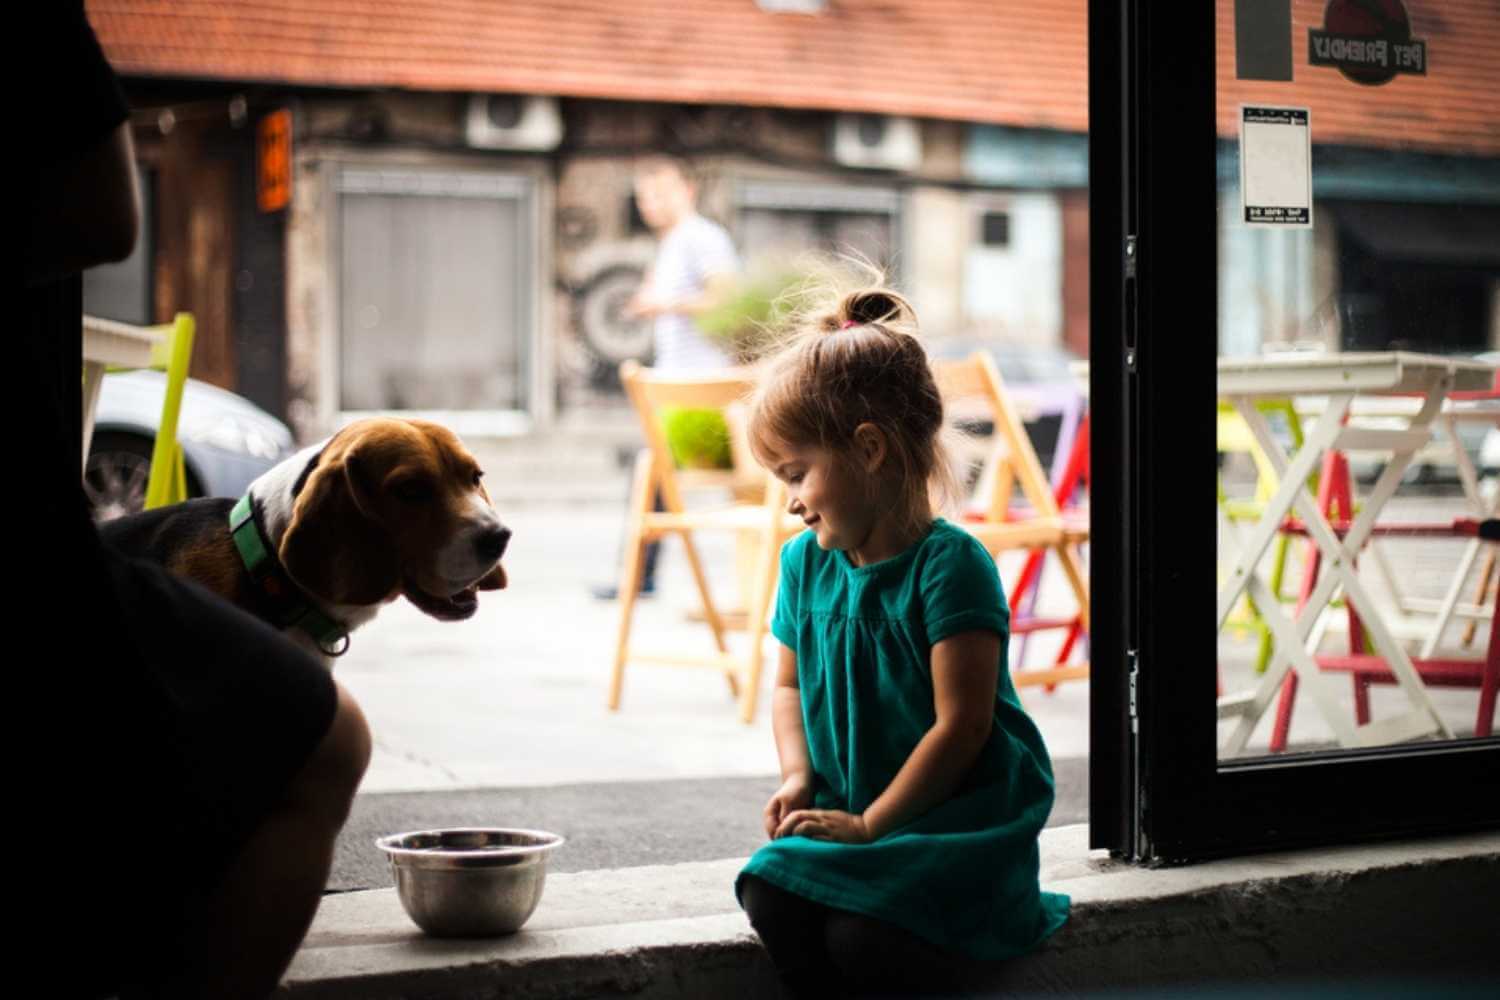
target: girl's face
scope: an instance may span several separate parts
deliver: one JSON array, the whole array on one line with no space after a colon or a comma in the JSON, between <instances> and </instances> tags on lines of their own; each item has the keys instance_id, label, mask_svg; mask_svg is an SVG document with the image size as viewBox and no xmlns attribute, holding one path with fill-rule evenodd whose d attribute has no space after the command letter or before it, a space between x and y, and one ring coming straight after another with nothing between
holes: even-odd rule
<instances>
[{"instance_id":1,"label":"girl's face","mask_svg":"<svg viewBox=\"0 0 1500 1000\"><path fill-rule=\"evenodd\" d=\"M813 446L787 448L771 457L772 472L787 486L789 496L788 511L801 517L815 534L820 548L845 550L856 556L867 547L879 521L880 503L872 479L825 448Z\"/></svg>"}]
</instances>

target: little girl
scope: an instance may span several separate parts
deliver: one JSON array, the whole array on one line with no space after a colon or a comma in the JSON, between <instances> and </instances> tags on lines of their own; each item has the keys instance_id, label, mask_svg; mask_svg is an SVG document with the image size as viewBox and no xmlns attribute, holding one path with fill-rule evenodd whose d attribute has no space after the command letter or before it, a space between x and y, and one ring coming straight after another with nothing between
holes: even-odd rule
<instances>
[{"instance_id":1,"label":"little girl","mask_svg":"<svg viewBox=\"0 0 1500 1000\"><path fill-rule=\"evenodd\" d=\"M772 633L783 643L771 711L783 782L764 810L768 842L751 859L737 880L736 894L793 995L836 995L850 989L900 995L953 988L962 957L998 961L1030 951L1066 921L1070 899L1038 888L1038 837L1053 803L1052 767L1041 736L1019 702L1006 670L1009 614L993 559L977 539L931 513L930 485L954 491L954 476L940 440L943 406L906 300L877 287L844 296L772 361L751 402L749 434L757 458L789 487L789 509L810 527L784 546Z\"/></svg>"}]
</instances>

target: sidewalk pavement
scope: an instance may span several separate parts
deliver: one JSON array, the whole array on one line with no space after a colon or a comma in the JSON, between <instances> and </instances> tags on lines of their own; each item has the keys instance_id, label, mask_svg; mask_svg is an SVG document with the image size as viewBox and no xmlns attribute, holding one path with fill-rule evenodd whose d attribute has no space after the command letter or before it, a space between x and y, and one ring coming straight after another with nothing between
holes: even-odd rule
<instances>
[{"instance_id":1,"label":"sidewalk pavement","mask_svg":"<svg viewBox=\"0 0 1500 1000\"><path fill-rule=\"evenodd\" d=\"M617 576L622 510L603 504L511 507L501 504L502 517L514 533L504 562L510 581L505 591L482 593L478 613L466 623L439 623L399 600L353 636L350 651L336 663L335 677L353 693L371 722L377 749L362 792L518 787L604 781L768 775L778 771L768 709L774 657L763 674L761 708L753 725L740 723L724 677L712 670L632 665L627 671L622 709L608 712L605 697L618 626L618 604L593 599L587 585ZM637 604L636 636L667 649L713 649L708 627L686 616L698 604L679 542L665 541L656 595ZM1034 689L1022 695L1057 757L1086 757L1088 685L1073 682L1048 695ZM732 540L705 534L698 542L712 586L733 580Z\"/></svg>"},{"instance_id":2,"label":"sidewalk pavement","mask_svg":"<svg viewBox=\"0 0 1500 1000\"><path fill-rule=\"evenodd\" d=\"M769 706L775 639L768 639L760 709L753 725L742 724L724 677L710 670L634 665L627 670L622 710L609 712L604 703L618 625L618 604L593 599L587 585L611 580L617 572L622 510L615 504L575 502L550 506L502 501L497 504L514 534L504 562L510 581L505 591L481 593L479 610L469 622L439 623L399 600L355 634L334 675L354 695L370 722L375 753L340 841L329 886L333 892L391 884L383 858L370 843L377 835L437 825L543 826L571 837L554 862L561 871L743 857L760 844L759 812L778 782ZM1023 695L1058 761L1059 801L1053 820L1077 823L1086 818L1088 684L1073 682L1048 695L1034 688ZM679 542L665 542L656 595L637 604L637 634L649 647L711 650L708 627L687 617L697 598ZM705 534L698 542L712 585L733 580L733 540Z\"/></svg>"}]
</instances>

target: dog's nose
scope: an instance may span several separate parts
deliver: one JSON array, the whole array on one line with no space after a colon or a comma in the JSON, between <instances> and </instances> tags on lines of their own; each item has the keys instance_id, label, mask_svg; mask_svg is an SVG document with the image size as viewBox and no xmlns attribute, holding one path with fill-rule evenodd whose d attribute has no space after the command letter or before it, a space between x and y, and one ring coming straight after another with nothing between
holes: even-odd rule
<instances>
[{"instance_id":1,"label":"dog's nose","mask_svg":"<svg viewBox=\"0 0 1500 1000\"><path fill-rule=\"evenodd\" d=\"M481 535L476 542L476 548L482 558L491 561L498 560L504 552L511 535L511 530L502 526L498 526Z\"/></svg>"}]
</instances>

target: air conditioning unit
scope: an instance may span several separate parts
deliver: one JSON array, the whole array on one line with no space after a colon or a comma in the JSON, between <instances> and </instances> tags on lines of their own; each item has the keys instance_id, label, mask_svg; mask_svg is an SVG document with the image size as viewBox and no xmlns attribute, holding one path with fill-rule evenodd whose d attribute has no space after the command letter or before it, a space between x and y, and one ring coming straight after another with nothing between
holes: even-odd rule
<instances>
[{"instance_id":1,"label":"air conditioning unit","mask_svg":"<svg viewBox=\"0 0 1500 1000\"><path fill-rule=\"evenodd\" d=\"M562 138L563 126L555 97L514 94L471 94L468 102L465 129L466 142L472 147L487 149L530 150L542 151L555 148Z\"/></svg>"},{"instance_id":2,"label":"air conditioning unit","mask_svg":"<svg viewBox=\"0 0 1500 1000\"><path fill-rule=\"evenodd\" d=\"M920 166L922 154L919 124L911 118L870 114L840 113L835 118L832 148L834 159L845 166L870 169L913 170Z\"/></svg>"}]
</instances>

